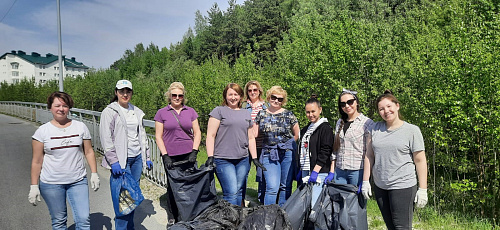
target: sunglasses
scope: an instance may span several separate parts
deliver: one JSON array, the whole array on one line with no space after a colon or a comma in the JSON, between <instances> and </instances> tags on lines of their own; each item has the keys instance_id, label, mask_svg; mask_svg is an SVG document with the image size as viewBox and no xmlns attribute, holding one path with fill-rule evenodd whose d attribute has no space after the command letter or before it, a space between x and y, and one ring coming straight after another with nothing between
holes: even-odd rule
<instances>
[{"instance_id":1,"label":"sunglasses","mask_svg":"<svg viewBox=\"0 0 500 230\"><path fill-rule=\"evenodd\" d=\"M351 99L345 102L340 102L339 104L341 108L347 107L345 106L347 105L352 106L354 104L355 100L356 99Z\"/></svg>"},{"instance_id":2,"label":"sunglasses","mask_svg":"<svg viewBox=\"0 0 500 230\"><path fill-rule=\"evenodd\" d=\"M183 94L171 94L171 98L178 98L182 99L184 96Z\"/></svg>"},{"instance_id":3,"label":"sunglasses","mask_svg":"<svg viewBox=\"0 0 500 230\"><path fill-rule=\"evenodd\" d=\"M284 98L283 97L279 98L277 96L273 95L271 95L270 99L273 100L277 100L279 102L283 102Z\"/></svg>"},{"instance_id":4,"label":"sunglasses","mask_svg":"<svg viewBox=\"0 0 500 230\"><path fill-rule=\"evenodd\" d=\"M256 92L260 91L256 88L257 89L248 89L249 94L250 93L252 92Z\"/></svg>"}]
</instances>

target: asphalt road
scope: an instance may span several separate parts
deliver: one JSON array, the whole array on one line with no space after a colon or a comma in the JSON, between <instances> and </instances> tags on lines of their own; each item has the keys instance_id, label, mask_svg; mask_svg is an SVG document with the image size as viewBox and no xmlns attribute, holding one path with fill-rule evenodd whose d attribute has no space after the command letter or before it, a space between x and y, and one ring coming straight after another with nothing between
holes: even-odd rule
<instances>
[{"instance_id":1,"label":"asphalt road","mask_svg":"<svg viewBox=\"0 0 500 230\"><path fill-rule=\"evenodd\" d=\"M51 229L50 215L47 206L43 200L36 206L31 205L28 201L28 197L30 182L30 171L32 154L31 151L31 137L38 127L35 123L12 117L0 113L0 229ZM112 205L109 184L109 180L110 172L99 165L98 161L98 173L100 177L100 189L95 193L89 186L90 202L90 209L91 229L114 229L114 213ZM165 211L151 200L146 198L136 210L134 220L136 229L166 229L165 223L162 219L162 215ZM68 225L69 229L75 229L75 227L70 206L68 204ZM90 170L87 170L89 174L87 178L90 178Z\"/></svg>"}]
</instances>

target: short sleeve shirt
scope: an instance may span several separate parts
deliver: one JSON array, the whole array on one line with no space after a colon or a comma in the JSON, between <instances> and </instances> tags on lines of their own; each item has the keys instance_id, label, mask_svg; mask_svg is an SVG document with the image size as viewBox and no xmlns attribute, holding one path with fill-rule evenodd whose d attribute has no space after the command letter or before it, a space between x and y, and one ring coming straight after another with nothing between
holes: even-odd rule
<instances>
[{"instance_id":1,"label":"short sleeve shirt","mask_svg":"<svg viewBox=\"0 0 500 230\"><path fill-rule=\"evenodd\" d=\"M387 190L400 189L409 188L417 184L415 165L413 159L413 153L425 150L424 140L419 127L406 122L400 127L394 130L387 130L385 122L376 122L371 130L372 142L375 160L372 171L373 178L375 183L379 188Z\"/></svg>"},{"instance_id":2,"label":"short sleeve shirt","mask_svg":"<svg viewBox=\"0 0 500 230\"><path fill-rule=\"evenodd\" d=\"M285 143L290 139L294 137L292 130L293 126L298 123L298 121L294 114L290 111L285 109L283 112L276 114L271 114L265 110L261 110L256 117L255 122L259 127L259 135L263 135L264 139L262 144L272 146L281 143Z\"/></svg>"},{"instance_id":3,"label":"short sleeve shirt","mask_svg":"<svg viewBox=\"0 0 500 230\"><path fill-rule=\"evenodd\" d=\"M245 109L234 110L226 106L218 106L208 115L220 121L220 124L216 134L214 150L214 157L226 159L240 159L248 156L248 129L252 127L251 112Z\"/></svg>"},{"instance_id":4,"label":"short sleeve shirt","mask_svg":"<svg viewBox=\"0 0 500 230\"><path fill-rule=\"evenodd\" d=\"M163 124L163 133L162 137L168 156L174 156L184 154L191 152L193 147L193 141L189 135L180 127L179 121L183 128L190 133L192 129L192 122L196 120L198 116L197 112L192 108L184 105L179 114L169 105L159 110L158 110L154 118L154 120ZM172 113L172 112L176 114L179 123L177 121Z\"/></svg>"},{"instance_id":5,"label":"short sleeve shirt","mask_svg":"<svg viewBox=\"0 0 500 230\"><path fill-rule=\"evenodd\" d=\"M91 136L87 127L84 123L74 120L73 119L69 127L63 128L59 128L48 122L38 128L32 137L35 140L44 144L44 153L41 173L40 178L41 181L48 184L70 184L81 180L86 175L86 171L83 150L83 140L90 140Z\"/></svg>"}]
</instances>

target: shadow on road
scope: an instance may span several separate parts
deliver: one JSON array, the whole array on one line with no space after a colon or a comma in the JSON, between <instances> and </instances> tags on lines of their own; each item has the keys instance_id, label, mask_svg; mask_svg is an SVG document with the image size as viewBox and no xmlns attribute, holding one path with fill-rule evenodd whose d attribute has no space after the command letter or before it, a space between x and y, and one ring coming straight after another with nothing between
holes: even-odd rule
<instances>
[{"instance_id":1,"label":"shadow on road","mask_svg":"<svg viewBox=\"0 0 500 230\"><path fill-rule=\"evenodd\" d=\"M102 213L91 213L90 216L90 225L91 223L90 229L93 230L112 230L112 226L111 219L110 217L106 216ZM68 230L75 230L76 227L75 224L71 224L73 225L69 226Z\"/></svg>"},{"instance_id":2,"label":"shadow on road","mask_svg":"<svg viewBox=\"0 0 500 230\"><path fill-rule=\"evenodd\" d=\"M152 200L144 199L142 203L140 205L138 209L136 209L134 216L135 229L138 230L146 230L148 229L144 226L142 224L146 217L150 217L155 214L157 213L155 212Z\"/></svg>"}]
</instances>

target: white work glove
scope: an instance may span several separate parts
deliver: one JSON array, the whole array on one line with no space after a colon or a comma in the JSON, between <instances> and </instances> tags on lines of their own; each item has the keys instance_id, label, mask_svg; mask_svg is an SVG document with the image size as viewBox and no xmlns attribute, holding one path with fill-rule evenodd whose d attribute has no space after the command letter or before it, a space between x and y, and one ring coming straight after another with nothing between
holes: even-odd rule
<instances>
[{"instance_id":1,"label":"white work glove","mask_svg":"<svg viewBox=\"0 0 500 230\"><path fill-rule=\"evenodd\" d=\"M37 205L37 201L41 202L40 195L39 185L30 185L30 189L28 197L29 202L35 206Z\"/></svg>"},{"instance_id":2,"label":"white work glove","mask_svg":"<svg viewBox=\"0 0 500 230\"><path fill-rule=\"evenodd\" d=\"M416 207L419 208L424 208L428 201L427 189L418 188L418 190L416 194L414 202L416 203Z\"/></svg>"},{"instance_id":3,"label":"white work glove","mask_svg":"<svg viewBox=\"0 0 500 230\"><path fill-rule=\"evenodd\" d=\"M306 176L302 178L302 183L307 184L310 176Z\"/></svg>"},{"instance_id":4,"label":"white work glove","mask_svg":"<svg viewBox=\"0 0 500 230\"><path fill-rule=\"evenodd\" d=\"M97 173L91 173L91 187L95 190L93 191L97 191L99 189L100 183L99 177Z\"/></svg>"},{"instance_id":5,"label":"white work glove","mask_svg":"<svg viewBox=\"0 0 500 230\"><path fill-rule=\"evenodd\" d=\"M362 194L366 200L369 200L372 195L371 189L371 185L370 185L369 181L363 181L362 184L362 189L361 187Z\"/></svg>"}]
</instances>

